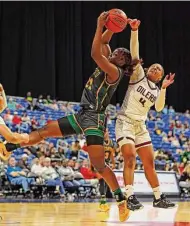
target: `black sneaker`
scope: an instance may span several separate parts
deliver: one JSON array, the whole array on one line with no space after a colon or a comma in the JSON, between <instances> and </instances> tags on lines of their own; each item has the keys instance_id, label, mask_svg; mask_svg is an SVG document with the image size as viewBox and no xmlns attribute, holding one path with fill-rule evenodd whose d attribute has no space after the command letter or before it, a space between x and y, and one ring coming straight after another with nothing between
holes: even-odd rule
<instances>
[{"instance_id":1,"label":"black sneaker","mask_svg":"<svg viewBox=\"0 0 190 226\"><path fill-rule=\"evenodd\" d=\"M137 199L135 195L132 195L128 197L127 202L127 208L133 211L139 210L143 208L143 206Z\"/></svg>"},{"instance_id":2,"label":"black sneaker","mask_svg":"<svg viewBox=\"0 0 190 226\"><path fill-rule=\"evenodd\" d=\"M159 208L163 208L167 209L170 208L174 208L176 206L175 203L170 202L172 201L167 200L166 196L163 194L162 194L160 199L156 200L154 197L153 206L154 207Z\"/></svg>"}]
</instances>

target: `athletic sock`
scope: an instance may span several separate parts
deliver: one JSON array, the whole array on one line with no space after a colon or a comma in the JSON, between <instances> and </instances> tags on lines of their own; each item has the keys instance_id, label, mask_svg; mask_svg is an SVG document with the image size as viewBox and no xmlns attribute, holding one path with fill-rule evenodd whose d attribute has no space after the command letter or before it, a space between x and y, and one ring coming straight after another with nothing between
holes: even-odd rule
<instances>
[{"instance_id":1,"label":"athletic sock","mask_svg":"<svg viewBox=\"0 0 190 226\"><path fill-rule=\"evenodd\" d=\"M102 195L100 200L100 204L106 204L106 199L105 195Z\"/></svg>"},{"instance_id":2,"label":"athletic sock","mask_svg":"<svg viewBox=\"0 0 190 226\"><path fill-rule=\"evenodd\" d=\"M134 190L133 185L126 185L125 189L126 187L126 193L128 199L131 195L134 195Z\"/></svg>"},{"instance_id":3,"label":"athletic sock","mask_svg":"<svg viewBox=\"0 0 190 226\"><path fill-rule=\"evenodd\" d=\"M6 144L5 145L6 149L9 153L10 152L16 149L21 147L20 144L16 144L8 143Z\"/></svg>"},{"instance_id":4,"label":"athletic sock","mask_svg":"<svg viewBox=\"0 0 190 226\"><path fill-rule=\"evenodd\" d=\"M121 201L125 200L125 198L120 188L118 188L118 189L114 191L114 195L116 199L117 202L121 202Z\"/></svg>"},{"instance_id":5,"label":"athletic sock","mask_svg":"<svg viewBox=\"0 0 190 226\"><path fill-rule=\"evenodd\" d=\"M160 199L161 197L162 192L160 191L160 187L159 186L155 188L153 188L153 192L156 200Z\"/></svg>"}]
</instances>

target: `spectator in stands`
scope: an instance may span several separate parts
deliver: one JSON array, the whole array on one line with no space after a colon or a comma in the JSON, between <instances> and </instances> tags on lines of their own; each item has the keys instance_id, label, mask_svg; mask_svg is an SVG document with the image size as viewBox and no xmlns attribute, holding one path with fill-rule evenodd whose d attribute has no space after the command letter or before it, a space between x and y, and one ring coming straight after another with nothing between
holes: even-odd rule
<instances>
[{"instance_id":1,"label":"spectator in stands","mask_svg":"<svg viewBox=\"0 0 190 226\"><path fill-rule=\"evenodd\" d=\"M7 107L11 110L16 110L17 109L17 105L13 98L11 96L8 100L8 102Z\"/></svg>"},{"instance_id":2,"label":"spectator in stands","mask_svg":"<svg viewBox=\"0 0 190 226\"><path fill-rule=\"evenodd\" d=\"M34 115L33 118L31 120L31 130L33 131L37 129L39 125L37 119L36 121L36 117Z\"/></svg>"},{"instance_id":3,"label":"spectator in stands","mask_svg":"<svg viewBox=\"0 0 190 226\"><path fill-rule=\"evenodd\" d=\"M174 115L175 114L175 110L174 110L173 106L170 106L168 111L169 115Z\"/></svg>"},{"instance_id":4,"label":"spectator in stands","mask_svg":"<svg viewBox=\"0 0 190 226\"><path fill-rule=\"evenodd\" d=\"M185 116L188 118L190 118L190 115L189 110L186 110L185 112Z\"/></svg>"},{"instance_id":5,"label":"spectator in stands","mask_svg":"<svg viewBox=\"0 0 190 226\"><path fill-rule=\"evenodd\" d=\"M168 162L165 166L165 171L171 171L171 167L169 163Z\"/></svg>"},{"instance_id":6,"label":"spectator in stands","mask_svg":"<svg viewBox=\"0 0 190 226\"><path fill-rule=\"evenodd\" d=\"M27 92L26 99L31 105L33 101L33 98L31 92Z\"/></svg>"},{"instance_id":7,"label":"spectator in stands","mask_svg":"<svg viewBox=\"0 0 190 226\"><path fill-rule=\"evenodd\" d=\"M28 178L27 179L26 174L20 167L16 166L16 162L14 158L10 158L8 163L7 174L9 180L11 184L16 185L22 185L22 187L25 193L28 193L30 189L29 186L35 182L34 178Z\"/></svg>"},{"instance_id":8,"label":"spectator in stands","mask_svg":"<svg viewBox=\"0 0 190 226\"><path fill-rule=\"evenodd\" d=\"M50 95L47 95L46 99L43 100L43 103L46 105L52 104L53 102L53 100L52 100Z\"/></svg>"},{"instance_id":9,"label":"spectator in stands","mask_svg":"<svg viewBox=\"0 0 190 226\"><path fill-rule=\"evenodd\" d=\"M3 118L4 118L4 119L6 123L9 127L12 125L13 115L11 114L9 108L8 110L7 108L6 113Z\"/></svg>"},{"instance_id":10,"label":"spectator in stands","mask_svg":"<svg viewBox=\"0 0 190 226\"><path fill-rule=\"evenodd\" d=\"M46 124L46 116L44 114L40 116L39 124L40 128L41 126L45 126Z\"/></svg>"},{"instance_id":11,"label":"spectator in stands","mask_svg":"<svg viewBox=\"0 0 190 226\"><path fill-rule=\"evenodd\" d=\"M77 140L72 144L71 149L72 151L71 156L74 157L78 157L78 151L81 150L81 147L78 140Z\"/></svg>"},{"instance_id":12,"label":"spectator in stands","mask_svg":"<svg viewBox=\"0 0 190 226\"><path fill-rule=\"evenodd\" d=\"M21 118L18 114L18 112L14 112L14 115L12 121L13 125L16 126L17 129L18 127L21 123L22 122Z\"/></svg>"},{"instance_id":13,"label":"spectator in stands","mask_svg":"<svg viewBox=\"0 0 190 226\"><path fill-rule=\"evenodd\" d=\"M190 148L188 148L182 152L180 158L181 156L181 161L184 163L188 163L186 162L190 161Z\"/></svg>"},{"instance_id":14,"label":"spectator in stands","mask_svg":"<svg viewBox=\"0 0 190 226\"><path fill-rule=\"evenodd\" d=\"M66 158L64 154L64 148L60 147L58 147L58 150L56 154L55 155L56 158L61 158L59 159L64 160Z\"/></svg>"},{"instance_id":15,"label":"spectator in stands","mask_svg":"<svg viewBox=\"0 0 190 226\"><path fill-rule=\"evenodd\" d=\"M49 103L49 107L53 109L54 110L58 111L59 109L58 105L56 100L52 100L54 101L50 104Z\"/></svg>"},{"instance_id":16,"label":"spectator in stands","mask_svg":"<svg viewBox=\"0 0 190 226\"><path fill-rule=\"evenodd\" d=\"M156 119L152 112L151 111L148 113L148 117L150 121L155 121Z\"/></svg>"},{"instance_id":17,"label":"spectator in stands","mask_svg":"<svg viewBox=\"0 0 190 226\"><path fill-rule=\"evenodd\" d=\"M17 166L18 164L18 168L19 166L26 174L26 175L30 172L30 168L28 162L28 156L25 152L25 154L23 154L20 160L19 159Z\"/></svg>"},{"instance_id":18,"label":"spectator in stands","mask_svg":"<svg viewBox=\"0 0 190 226\"><path fill-rule=\"evenodd\" d=\"M49 158L45 158L44 163L44 169L41 176L42 176L42 177L45 181L45 183L49 186L55 186L57 187L58 185L60 193L61 197L64 197L65 191L61 178L60 179L59 175L51 165L51 159Z\"/></svg>"},{"instance_id":19,"label":"spectator in stands","mask_svg":"<svg viewBox=\"0 0 190 226\"><path fill-rule=\"evenodd\" d=\"M78 181L74 180L74 172L72 168L68 166L68 160L64 159L66 160L63 160L61 166L57 169L59 174L60 174L61 177L64 185L64 187L74 187L78 188L80 185L80 183Z\"/></svg>"},{"instance_id":20,"label":"spectator in stands","mask_svg":"<svg viewBox=\"0 0 190 226\"><path fill-rule=\"evenodd\" d=\"M80 172L86 180L90 181L91 185L96 186L98 185L99 181L97 178L97 174L93 172L92 171L89 163L88 160L84 160L82 164L82 167L80 168Z\"/></svg>"},{"instance_id":21,"label":"spectator in stands","mask_svg":"<svg viewBox=\"0 0 190 226\"><path fill-rule=\"evenodd\" d=\"M70 103L71 102L67 102L66 106L67 110L67 114L71 114L75 113L74 109L73 108Z\"/></svg>"},{"instance_id":22,"label":"spectator in stands","mask_svg":"<svg viewBox=\"0 0 190 226\"><path fill-rule=\"evenodd\" d=\"M175 147L180 147L180 144L178 139L177 136L174 136L172 140L171 141L171 145Z\"/></svg>"},{"instance_id":23,"label":"spectator in stands","mask_svg":"<svg viewBox=\"0 0 190 226\"><path fill-rule=\"evenodd\" d=\"M165 106L162 111L163 114L168 114L168 105L165 105Z\"/></svg>"},{"instance_id":24,"label":"spectator in stands","mask_svg":"<svg viewBox=\"0 0 190 226\"><path fill-rule=\"evenodd\" d=\"M43 156L42 155L39 159L37 158L34 159L32 163L31 172L35 175L39 177L41 177L42 174L45 169L44 167L44 163L45 157Z\"/></svg>"},{"instance_id":25,"label":"spectator in stands","mask_svg":"<svg viewBox=\"0 0 190 226\"><path fill-rule=\"evenodd\" d=\"M23 123L27 123L25 124L31 125L31 121L29 115L28 117L27 112L24 112L21 118L22 122Z\"/></svg>"},{"instance_id":26,"label":"spectator in stands","mask_svg":"<svg viewBox=\"0 0 190 226\"><path fill-rule=\"evenodd\" d=\"M181 188L185 188L190 189L190 164L189 164L185 167L184 171L181 176L179 182L180 180L179 185Z\"/></svg>"},{"instance_id":27,"label":"spectator in stands","mask_svg":"<svg viewBox=\"0 0 190 226\"><path fill-rule=\"evenodd\" d=\"M27 109L32 110L33 110L33 98L31 92L28 92L26 95L26 100L28 104L28 105Z\"/></svg>"}]
</instances>

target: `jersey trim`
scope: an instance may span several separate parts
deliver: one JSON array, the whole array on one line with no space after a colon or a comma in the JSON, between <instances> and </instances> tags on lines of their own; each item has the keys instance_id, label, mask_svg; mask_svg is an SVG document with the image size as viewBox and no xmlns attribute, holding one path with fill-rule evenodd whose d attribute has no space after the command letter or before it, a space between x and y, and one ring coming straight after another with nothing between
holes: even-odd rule
<instances>
[{"instance_id":1,"label":"jersey trim","mask_svg":"<svg viewBox=\"0 0 190 226\"><path fill-rule=\"evenodd\" d=\"M155 83L155 88L151 87L150 82L149 84L149 79L146 77L147 78L147 82L150 89L152 90L156 90L157 88L157 87Z\"/></svg>"},{"instance_id":2,"label":"jersey trim","mask_svg":"<svg viewBox=\"0 0 190 226\"><path fill-rule=\"evenodd\" d=\"M142 81L146 76L145 76L138 81L133 83L129 83L129 85L135 85Z\"/></svg>"},{"instance_id":3,"label":"jersey trim","mask_svg":"<svg viewBox=\"0 0 190 226\"><path fill-rule=\"evenodd\" d=\"M117 68L119 72L119 75L117 80L115 82L111 83L110 84L107 80L107 75L105 72L105 80L106 84L110 85L111 86L117 84L121 77L121 72L122 68L121 70L118 66Z\"/></svg>"}]
</instances>

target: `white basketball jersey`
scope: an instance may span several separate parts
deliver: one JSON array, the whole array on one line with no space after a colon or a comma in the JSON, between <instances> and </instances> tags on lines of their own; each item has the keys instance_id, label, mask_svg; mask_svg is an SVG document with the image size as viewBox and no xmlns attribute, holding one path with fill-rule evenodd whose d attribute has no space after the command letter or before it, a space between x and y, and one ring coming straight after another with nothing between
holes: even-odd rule
<instances>
[{"instance_id":1,"label":"white basketball jersey","mask_svg":"<svg viewBox=\"0 0 190 226\"><path fill-rule=\"evenodd\" d=\"M138 82L134 83L129 83L129 86L127 91L122 105L121 110L118 114L118 118L124 118L121 116L127 116L132 119L141 121L141 120L145 121L147 119L147 115L151 107L154 105L157 98L159 94L159 90L157 86L152 82L148 80L146 76L142 77Z\"/></svg>"},{"instance_id":2,"label":"white basketball jersey","mask_svg":"<svg viewBox=\"0 0 190 226\"><path fill-rule=\"evenodd\" d=\"M2 117L0 117L0 123L1 125L5 125L5 123Z\"/></svg>"}]
</instances>

